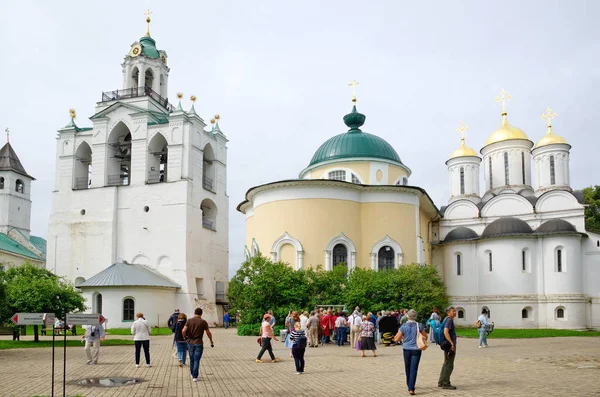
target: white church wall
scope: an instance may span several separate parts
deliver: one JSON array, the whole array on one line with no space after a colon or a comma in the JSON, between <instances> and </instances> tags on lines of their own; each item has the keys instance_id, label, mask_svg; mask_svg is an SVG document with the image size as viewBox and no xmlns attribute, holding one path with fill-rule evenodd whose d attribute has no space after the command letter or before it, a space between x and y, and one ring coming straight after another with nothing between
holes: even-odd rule
<instances>
[{"instance_id":1,"label":"white church wall","mask_svg":"<svg viewBox=\"0 0 600 397\"><path fill-rule=\"evenodd\" d=\"M522 196L515 194L501 194L489 200L484 206L481 211L481 216L485 218L490 217L513 216L518 215L533 214L533 207L531 203Z\"/></svg>"},{"instance_id":2,"label":"white church wall","mask_svg":"<svg viewBox=\"0 0 600 397\"><path fill-rule=\"evenodd\" d=\"M444 220L471 219L478 218L479 214L479 210L475 204L470 201L466 200L458 200L451 203L446 209L444 215Z\"/></svg>"},{"instance_id":3,"label":"white church wall","mask_svg":"<svg viewBox=\"0 0 600 397\"><path fill-rule=\"evenodd\" d=\"M584 208L570 192L559 190L554 190L546 193L539 197L536 203L536 210L539 212L547 212L571 210L579 210Z\"/></svg>"},{"instance_id":4,"label":"white church wall","mask_svg":"<svg viewBox=\"0 0 600 397\"><path fill-rule=\"evenodd\" d=\"M543 250L543 258L544 286L543 293L547 295L576 294L583 294L583 275L584 265L582 261L580 236L565 236L555 235L544 237L542 242ZM560 250L561 260L561 272L559 269L558 250Z\"/></svg>"},{"instance_id":5,"label":"white church wall","mask_svg":"<svg viewBox=\"0 0 600 397\"><path fill-rule=\"evenodd\" d=\"M94 294L98 293L102 293L102 315L108 319L105 325L107 330L114 328L130 328L133 321L123 321L123 300L131 297L134 301L134 320L135 318L135 313L142 312L149 323L151 327L166 327L170 316L177 307L176 298L177 293L174 289L154 288L101 288L97 289L85 289L82 293L86 300L87 312L91 313L95 312L93 301ZM187 316L193 315L193 313L186 312Z\"/></svg>"},{"instance_id":6,"label":"white church wall","mask_svg":"<svg viewBox=\"0 0 600 397\"><path fill-rule=\"evenodd\" d=\"M477 260L476 245L472 243L457 243L445 245L443 261L444 265L443 270L443 278L447 288L446 293L450 296L473 296L478 294L478 275ZM461 268L460 275L458 273L458 267L457 265L458 255L460 255Z\"/></svg>"}]
</instances>

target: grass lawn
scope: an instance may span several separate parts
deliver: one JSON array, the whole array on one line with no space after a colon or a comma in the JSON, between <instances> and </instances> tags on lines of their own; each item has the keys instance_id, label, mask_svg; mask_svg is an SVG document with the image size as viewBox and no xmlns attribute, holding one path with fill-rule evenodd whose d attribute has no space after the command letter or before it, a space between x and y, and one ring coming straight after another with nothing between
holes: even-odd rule
<instances>
[{"instance_id":1,"label":"grass lawn","mask_svg":"<svg viewBox=\"0 0 600 397\"><path fill-rule=\"evenodd\" d=\"M557 329L500 329L496 328L487 338L492 339L510 339L533 338L560 337L574 336L589 337L596 337L600 336L600 332L596 331L561 330ZM468 338L480 338L477 329L473 328L456 328L457 336Z\"/></svg>"},{"instance_id":2,"label":"grass lawn","mask_svg":"<svg viewBox=\"0 0 600 397\"><path fill-rule=\"evenodd\" d=\"M107 335L127 335L131 336L131 329L129 328L109 328L106 332ZM167 327L153 327L150 335L156 336L157 335L172 335L172 330Z\"/></svg>"},{"instance_id":3,"label":"grass lawn","mask_svg":"<svg viewBox=\"0 0 600 397\"><path fill-rule=\"evenodd\" d=\"M37 342L31 341L22 341L0 340L0 350L8 349L23 348L31 348L52 347L52 341L45 340ZM134 344L133 340L117 339L106 339L102 344L102 346L127 345L132 345ZM85 345L79 340L67 340L67 347L82 347ZM64 344L62 339L57 339L55 346L57 348L63 348Z\"/></svg>"}]
</instances>

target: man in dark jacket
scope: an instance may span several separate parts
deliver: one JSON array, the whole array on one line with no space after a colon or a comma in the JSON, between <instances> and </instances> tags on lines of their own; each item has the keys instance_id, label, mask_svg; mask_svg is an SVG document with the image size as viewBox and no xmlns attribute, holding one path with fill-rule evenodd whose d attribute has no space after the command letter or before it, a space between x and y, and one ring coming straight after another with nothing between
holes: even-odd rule
<instances>
[{"instance_id":1,"label":"man in dark jacket","mask_svg":"<svg viewBox=\"0 0 600 397\"><path fill-rule=\"evenodd\" d=\"M176 323L177 325L178 318L180 311L179 309L175 309L173 314L170 317L168 321L168 326L174 334Z\"/></svg>"}]
</instances>

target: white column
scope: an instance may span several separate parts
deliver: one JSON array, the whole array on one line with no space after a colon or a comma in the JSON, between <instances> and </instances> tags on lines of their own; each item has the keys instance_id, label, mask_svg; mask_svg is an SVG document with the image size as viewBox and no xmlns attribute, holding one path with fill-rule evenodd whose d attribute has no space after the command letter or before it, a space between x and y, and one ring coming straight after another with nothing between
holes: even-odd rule
<instances>
[{"instance_id":1,"label":"white column","mask_svg":"<svg viewBox=\"0 0 600 397\"><path fill-rule=\"evenodd\" d=\"M376 253L372 253L370 254L371 268L373 270L377 270L377 255Z\"/></svg>"},{"instance_id":2,"label":"white column","mask_svg":"<svg viewBox=\"0 0 600 397\"><path fill-rule=\"evenodd\" d=\"M304 252L302 251L298 251L297 254L297 266L298 270L301 269L303 269L303 260Z\"/></svg>"},{"instance_id":3,"label":"white column","mask_svg":"<svg viewBox=\"0 0 600 397\"><path fill-rule=\"evenodd\" d=\"M332 270L332 251L325 251L325 270L328 271Z\"/></svg>"},{"instance_id":4,"label":"white column","mask_svg":"<svg viewBox=\"0 0 600 397\"><path fill-rule=\"evenodd\" d=\"M271 252L271 260L273 263L277 262L277 252Z\"/></svg>"},{"instance_id":5,"label":"white column","mask_svg":"<svg viewBox=\"0 0 600 397\"><path fill-rule=\"evenodd\" d=\"M403 264L403 253L398 253L397 256L397 264L396 268L397 268Z\"/></svg>"},{"instance_id":6,"label":"white column","mask_svg":"<svg viewBox=\"0 0 600 397\"><path fill-rule=\"evenodd\" d=\"M138 88L143 88L145 84L145 69L141 70L141 65L139 66L138 67L139 72L138 77Z\"/></svg>"},{"instance_id":7,"label":"white column","mask_svg":"<svg viewBox=\"0 0 600 397\"><path fill-rule=\"evenodd\" d=\"M351 258L350 259L351 265L350 270L352 270L356 268L356 252L351 252L350 255Z\"/></svg>"}]
</instances>

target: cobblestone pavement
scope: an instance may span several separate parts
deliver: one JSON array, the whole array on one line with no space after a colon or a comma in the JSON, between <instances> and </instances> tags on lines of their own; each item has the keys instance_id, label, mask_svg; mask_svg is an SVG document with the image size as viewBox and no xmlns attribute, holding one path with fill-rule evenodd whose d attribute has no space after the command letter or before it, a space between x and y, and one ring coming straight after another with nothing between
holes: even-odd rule
<instances>
[{"instance_id":1,"label":"cobblestone pavement","mask_svg":"<svg viewBox=\"0 0 600 397\"><path fill-rule=\"evenodd\" d=\"M233 329L214 329L215 348L206 347L201 362L201 382L191 382L189 367L180 368L173 356L172 341L168 336L151 338L151 349L152 368L134 367L133 346L102 346L98 365L87 365L83 347L67 348L66 395L115 397L126 396L319 396L387 396L408 395L405 383L401 347L380 347L377 357L362 358L351 348L332 345L307 349L305 374L295 375L294 363L283 343L274 342L276 354L282 361L274 364L267 358L263 364L254 363L259 347L255 337L238 337ZM457 355L452 381L458 390L443 390L437 387L437 380L444 355L436 345L423 353L417 381L417 395L440 396L600 396L600 390L596 382L600 374L600 338L573 337L521 340L490 340L490 348L477 349L477 339L459 338ZM46 348L0 350L0 396L26 396L51 395L51 349ZM93 377L135 377L145 380L139 384L115 388L78 386L75 381ZM62 395L62 348L56 351L56 396Z\"/></svg>"}]
</instances>

